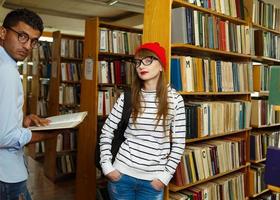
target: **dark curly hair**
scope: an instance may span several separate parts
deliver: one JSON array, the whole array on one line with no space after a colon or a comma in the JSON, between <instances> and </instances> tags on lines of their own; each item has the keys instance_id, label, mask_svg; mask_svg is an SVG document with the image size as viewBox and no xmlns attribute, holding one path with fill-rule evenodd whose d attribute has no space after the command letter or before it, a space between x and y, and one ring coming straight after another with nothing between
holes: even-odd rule
<instances>
[{"instance_id":1,"label":"dark curly hair","mask_svg":"<svg viewBox=\"0 0 280 200\"><path fill-rule=\"evenodd\" d=\"M30 10L23 8L19 9L14 10L7 14L7 15L5 18L2 26L8 28L6 27L11 27L16 26L19 22L23 22L32 27L33 29L38 30L42 33L44 28L43 23L43 22L40 16L39 16L34 12Z\"/></svg>"}]
</instances>

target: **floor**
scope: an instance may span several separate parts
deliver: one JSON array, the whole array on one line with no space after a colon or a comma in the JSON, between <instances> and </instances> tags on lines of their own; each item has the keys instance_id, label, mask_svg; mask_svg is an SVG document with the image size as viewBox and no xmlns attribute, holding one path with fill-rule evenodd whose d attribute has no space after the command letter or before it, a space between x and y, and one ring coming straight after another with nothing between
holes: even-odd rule
<instances>
[{"instance_id":1,"label":"floor","mask_svg":"<svg viewBox=\"0 0 280 200\"><path fill-rule=\"evenodd\" d=\"M43 171L42 164L39 162L35 161L31 158L29 157L28 159L29 171L30 172L28 182L28 188L33 200L74 200L75 190L75 181L74 179L70 180L61 181L55 184L53 183L48 179L44 176Z\"/></svg>"}]
</instances>

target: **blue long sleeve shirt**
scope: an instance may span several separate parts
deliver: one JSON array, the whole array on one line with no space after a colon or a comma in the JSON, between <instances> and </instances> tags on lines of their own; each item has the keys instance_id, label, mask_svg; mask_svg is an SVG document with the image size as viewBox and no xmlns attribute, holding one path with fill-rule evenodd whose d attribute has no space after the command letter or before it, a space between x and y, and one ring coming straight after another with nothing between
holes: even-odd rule
<instances>
[{"instance_id":1,"label":"blue long sleeve shirt","mask_svg":"<svg viewBox=\"0 0 280 200\"><path fill-rule=\"evenodd\" d=\"M32 135L30 129L23 128L22 124L23 120L23 114L22 109L24 101L24 96L23 89L20 77L16 63L9 55L1 45L0 48L0 181L8 183L13 183L20 182L26 180L28 175L27 170L25 163L23 149L24 145L28 143L31 139Z\"/></svg>"}]
</instances>

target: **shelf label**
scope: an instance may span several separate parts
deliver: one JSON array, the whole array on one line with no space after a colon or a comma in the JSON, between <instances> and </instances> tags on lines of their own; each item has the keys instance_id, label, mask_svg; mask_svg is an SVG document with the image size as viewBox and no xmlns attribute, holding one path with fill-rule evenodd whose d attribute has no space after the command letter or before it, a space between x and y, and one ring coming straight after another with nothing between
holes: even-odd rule
<instances>
[{"instance_id":1,"label":"shelf label","mask_svg":"<svg viewBox=\"0 0 280 200\"><path fill-rule=\"evenodd\" d=\"M93 72L93 59L89 58L85 59L85 79L88 80L92 80Z\"/></svg>"}]
</instances>

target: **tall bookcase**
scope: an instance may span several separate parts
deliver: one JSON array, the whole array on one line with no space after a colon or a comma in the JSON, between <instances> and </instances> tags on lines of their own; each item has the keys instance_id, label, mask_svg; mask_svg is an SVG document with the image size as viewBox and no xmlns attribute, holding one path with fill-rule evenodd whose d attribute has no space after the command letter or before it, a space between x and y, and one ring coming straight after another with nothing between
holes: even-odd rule
<instances>
[{"instance_id":1,"label":"tall bookcase","mask_svg":"<svg viewBox=\"0 0 280 200\"><path fill-rule=\"evenodd\" d=\"M98 92L101 87L109 87L113 88L118 87L118 84L99 84L101 77L98 76L99 61L128 60L134 57L132 54L127 52L123 53L115 53L119 51L107 51L105 52L100 50L100 29L106 29L110 31L117 31L131 33L142 33L142 31L138 29L122 26L118 26L100 21L98 17L86 19L85 30L84 62L84 68L81 82L82 86L81 95L81 111L88 111L88 116L82 124L81 123L78 141L78 165L76 181L76 199L96 199L96 191L97 185L95 161L94 160L96 144L98 132L98 109ZM133 53L135 49L131 49Z\"/></svg>"},{"instance_id":2,"label":"tall bookcase","mask_svg":"<svg viewBox=\"0 0 280 200\"><path fill-rule=\"evenodd\" d=\"M243 53L238 53L235 51L228 51L206 47L204 47L183 43L171 43L171 37L172 33L171 29L172 23L172 9L183 7L184 8L189 8L214 17L220 18L221 21L227 21L232 24L249 26L249 22L243 19L226 15L208 8L204 8L181 0L170 0L160 1L146 0L145 3L144 24L143 37L143 42L156 41L160 42L165 47L167 56L167 60L171 60L171 55L191 56L203 58L209 58L215 60L221 60L226 61L247 63L250 65L253 57L249 54L251 52ZM229 175L242 172L244 175L243 189L245 193L244 197L249 198L248 190L249 188L249 165L250 167L249 158L249 136L251 128L248 127L244 128L231 131L227 131L214 135L207 136L202 138L186 139L187 146L198 146L206 142L207 143L217 140L232 138L241 138L244 142L244 148L245 152L243 164L236 168L209 177L186 185L177 186L171 182L165 191L165 199L169 199L169 193L182 191L191 187L225 178ZM187 101L191 100L200 99L200 101L216 101L218 100L229 101L233 100L246 101L250 103L250 92L248 89L245 91L238 91L206 92L202 91L190 92L180 92ZM167 77L170 82L171 68L170 62L167 67Z\"/></svg>"},{"instance_id":3,"label":"tall bookcase","mask_svg":"<svg viewBox=\"0 0 280 200\"><path fill-rule=\"evenodd\" d=\"M32 74L31 93L30 97L27 102L30 114L35 114L41 117L48 117L48 111L49 89L50 80L51 62L51 57L52 43L47 41L41 41L41 45L39 48L33 49L32 54ZM28 145L28 155L35 159L40 158L44 155L45 148L44 147L44 141L42 141L37 143Z\"/></svg>"},{"instance_id":4,"label":"tall bookcase","mask_svg":"<svg viewBox=\"0 0 280 200\"><path fill-rule=\"evenodd\" d=\"M50 81L50 88L49 107L48 114L51 116L66 113L70 113L79 111L80 85L80 78L83 49L83 43L84 37L64 34L57 31L53 33L52 67ZM45 175L53 181L66 177L73 176L75 175L76 163L76 155L77 148L75 144L77 140L78 129L70 129L68 130L58 131L54 134L58 136L44 141L46 153L45 152L44 169Z\"/></svg>"},{"instance_id":5,"label":"tall bookcase","mask_svg":"<svg viewBox=\"0 0 280 200\"><path fill-rule=\"evenodd\" d=\"M249 174L250 180L250 198L253 199L258 198L264 195L271 196L264 182L264 172L266 157L266 151L268 146L278 146L278 141L276 141L279 136L279 121L275 120L275 115L278 115L268 103L269 88L270 68L271 65L280 65L280 59L279 53L280 47L280 27L279 20L280 4L276 5L269 3L269 1L262 1L250 0L248 1L244 1L248 14L246 20L250 22L251 26L254 31L254 44L253 61L256 62L253 67L254 94L252 92L252 117L251 121L252 131L250 137L250 159L251 165Z\"/></svg>"}]
</instances>

